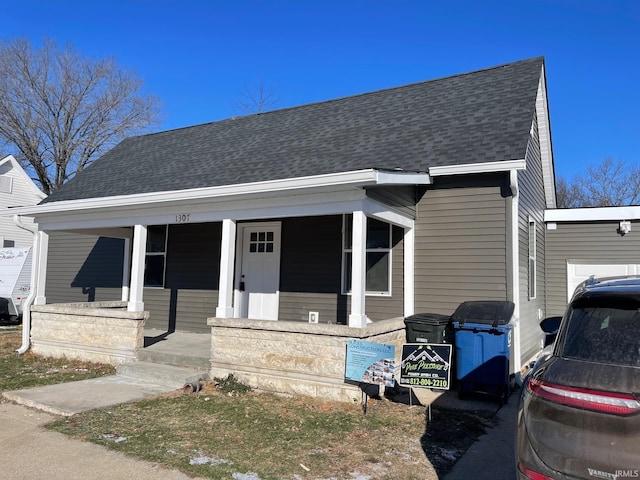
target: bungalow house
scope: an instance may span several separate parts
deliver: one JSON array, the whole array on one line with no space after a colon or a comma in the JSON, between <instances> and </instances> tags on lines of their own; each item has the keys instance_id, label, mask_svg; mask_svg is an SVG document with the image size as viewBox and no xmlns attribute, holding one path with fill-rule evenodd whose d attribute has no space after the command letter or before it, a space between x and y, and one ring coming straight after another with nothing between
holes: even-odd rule
<instances>
[{"instance_id":1,"label":"bungalow house","mask_svg":"<svg viewBox=\"0 0 640 480\"><path fill-rule=\"evenodd\" d=\"M143 329L211 334L211 375L234 373L257 387L322 395L352 387L343 382L345 340L351 337L400 344L404 341L404 317L423 312L451 314L463 300L508 300L515 303L513 367L516 371L540 349L539 321L546 313L544 210L555 208L554 170L543 58L533 58L487 69L354 96L130 138L129 137L35 207L16 209L15 214L34 218L40 228L35 238L38 278L32 306L30 343L37 353L71 356L82 348L69 342L73 335L106 323L107 329L87 335L101 342L84 350L85 357L118 363L135 359ZM120 335L120 322L139 326L123 335L134 338L133 344L109 346L111 338ZM96 306L110 306L117 324L93 320Z\"/></svg>"}]
</instances>

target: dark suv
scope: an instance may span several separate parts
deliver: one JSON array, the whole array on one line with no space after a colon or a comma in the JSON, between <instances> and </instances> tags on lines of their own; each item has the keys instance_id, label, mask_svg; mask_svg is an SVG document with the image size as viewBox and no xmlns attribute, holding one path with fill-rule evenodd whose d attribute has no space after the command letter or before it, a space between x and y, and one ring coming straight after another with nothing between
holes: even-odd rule
<instances>
[{"instance_id":1,"label":"dark suv","mask_svg":"<svg viewBox=\"0 0 640 480\"><path fill-rule=\"evenodd\" d=\"M520 479L616 479L640 477L640 277L620 277L597 280L592 278L578 287L560 324L555 342L545 350L536 364L524 381L518 414L516 463Z\"/></svg>"}]
</instances>

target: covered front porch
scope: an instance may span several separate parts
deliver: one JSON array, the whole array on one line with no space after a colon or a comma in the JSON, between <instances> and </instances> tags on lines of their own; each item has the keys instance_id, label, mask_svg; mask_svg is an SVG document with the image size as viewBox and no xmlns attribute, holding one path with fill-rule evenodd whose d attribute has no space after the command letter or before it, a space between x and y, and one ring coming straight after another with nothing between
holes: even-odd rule
<instances>
[{"instance_id":1,"label":"covered front porch","mask_svg":"<svg viewBox=\"0 0 640 480\"><path fill-rule=\"evenodd\" d=\"M139 360L155 347L144 340L156 336L158 345L169 344L176 329L180 303L173 305L174 323L162 327L164 337L145 334L145 324L157 329L152 319L153 302L147 302L144 294L171 292L171 302L178 302L180 289L167 284L168 226L185 232L199 225L212 225L209 248L216 253L216 285L200 292L217 303L202 320L210 331L210 375L220 377L232 373L253 387L283 392L328 396L343 400L357 397L358 387L344 383L346 341L351 337L401 345L404 340L403 317L414 313L414 251L415 183L429 183L428 175L363 171L286 182L275 181L259 187L232 187L159 195L142 195L138 204L131 198L62 202L34 207L39 229L34 232L35 269L30 313L26 317L22 351L31 344L35 353L120 364ZM110 303L47 304L46 290L50 232L64 232L123 239L120 300ZM331 263L332 292L317 286L319 275L305 268L314 263L323 267ZM320 251L309 246L311 238L332 238L326 261L314 259ZM385 284L374 278L377 291L371 291L371 259L383 259ZM387 246L378 243L371 248L371 225L388 225ZM277 253L276 261L268 265L247 258L259 253ZM198 265L198 251L173 258L188 259L179 266ZM165 225L164 245L158 242L157 227ZM322 299L333 297L331 309L322 310ZM204 286L189 279L192 290ZM275 282L266 287L254 278ZM306 290L295 290L303 282ZM193 234L182 239L201 238ZM162 272L154 279L154 271Z\"/></svg>"}]
</instances>

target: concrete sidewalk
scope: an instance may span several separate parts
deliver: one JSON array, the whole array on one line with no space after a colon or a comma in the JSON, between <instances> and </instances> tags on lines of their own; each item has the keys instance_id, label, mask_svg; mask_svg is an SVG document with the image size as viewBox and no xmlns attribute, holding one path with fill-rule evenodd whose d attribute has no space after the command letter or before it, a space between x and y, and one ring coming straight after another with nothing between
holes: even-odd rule
<instances>
[{"instance_id":1,"label":"concrete sidewalk","mask_svg":"<svg viewBox=\"0 0 640 480\"><path fill-rule=\"evenodd\" d=\"M451 471L445 476L443 480L467 480L471 478L478 480L516 480L515 453L515 432L517 421L517 409L519 397L519 391L515 391L511 395L508 403L498 409L492 418L497 421L497 425L489 430L474 443L456 463Z\"/></svg>"},{"instance_id":2,"label":"concrete sidewalk","mask_svg":"<svg viewBox=\"0 0 640 480\"><path fill-rule=\"evenodd\" d=\"M194 480L178 471L166 469L152 463L136 459L91 443L71 439L62 434L46 430L41 426L56 419L53 415L32 410L23 406L0 402L0 477L13 480L70 480L74 479L99 480Z\"/></svg>"},{"instance_id":3,"label":"concrete sidewalk","mask_svg":"<svg viewBox=\"0 0 640 480\"><path fill-rule=\"evenodd\" d=\"M5 392L1 394L6 399L21 405L34 408L45 412L63 416L69 416L86 411L136 401L175 390L176 387L153 383L144 382L115 375L79 381Z\"/></svg>"}]
</instances>

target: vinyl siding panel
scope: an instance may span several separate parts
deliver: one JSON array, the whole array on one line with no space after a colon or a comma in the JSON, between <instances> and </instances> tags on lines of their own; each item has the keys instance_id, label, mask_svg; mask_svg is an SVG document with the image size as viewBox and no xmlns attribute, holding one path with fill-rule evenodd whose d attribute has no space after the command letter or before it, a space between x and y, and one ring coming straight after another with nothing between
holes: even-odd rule
<instances>
[{"instance_id":1,"label":"vinyl siding panel","mask_svg":"<svg viewBox=\"0 0 640 480\"><path fill-rule=\"evenodd\" d=\"M219 269L221 244L221 223L214 223L169 225L166 258L165 288L145 288L143 296L145 307L151 314L146 326L153 328L208 333L207 318L214 316L218 300Z\"/></svg>"},{"instance_id":2,"label":"vinyl siding panel","mask_svg":"<svg viewBox=\"0 0 640 480\"><path fill-rule=\"evenodd\" d=\"M341 294L342 262L342 215L331 216L282 219L282 250L281 261L280 320L308 321L308 311L319 311L321 321L347 322L351 297ZM168 331L208 332L206 318L214 316L218 300L221 223L170 225L168 231L165 283L165 288L145 288L143 294L145 309L151 314L145 326ZM47 281L47 295L49 303L121 299L124 240L56 232L50 235L50 256ZM366 302L366 314L375 321L400 316L403 308L403 266L402 229L393 228L391 296L368 296Z\"/></svg>"},{"instance_id":3,"label":"vinyl siding panel","mask_svg":"<svg viewBox=\"0 0 640 480\"><path fill-rule=\"evenodd\" d=\"M401 211L407 214L415 215L416 207L416 192L415 187L411 186L401 187L393 186L395 187L373 187L367 188L367 196L372 199Z\"/></svg>"},{"instance_id":4,"label":"vinyl siding panel","mask_svg":"<svg viewBox=\"0 0 640 480\"><path fill-rule=\"evenodd\" d=\"M602 222L557 223L555 230L546 229L547 316L562 315L566 309L568 293L567 288L567 261L582 261L589 263L635 264L640 263L640 222L632 222L631 232L623 236L617 233L619 221Z\"/></svg>"},{"instance_id":5,"label":"vinyl siding panel","mask_svg":"<svg viewBox=\"0 0 640 480\"><path fill-rule=\"evenodd\" d=\"M199 333L210 333L210 329L207 325L207 318L215 316L215 312L218 302L218 292L210 290L180 289L144 288L144 295L145 310L149 311L150 316L146 324L147 328L159 329L165 331L172 331L176 330Z\"/></svg>"},{"instance_id":6,"label":"vinyl siding panel","mask_svg":"<svg viewBox=\"0 0 640 480\"><path fill-rule=\"evenodd\" d=\"M415 227L416 240L415 267L415 313L435 313L452 314L460 303L467 300L505 300L507 296L506 275L506 200L501 196L503 178L496 176L464 180L455 179L449 186L446 179L436 179L435 188L427 190L418 205L418 216ZM438 188L439 183L448 188Z\"/></svg>"},{"instance_id":7,"label":"vinyl siding panel","mask_svg":"<svg viewBox=\"0 0 640 480\"><path fill-rule=\"evenodd\" d=\"M49 237L49 250L45 293L47 298L47 303L55 303L120 300L122 293L122 280L124 244L124 240L62 232L52 232Z\"/></svg>"},{"instance_id":8,"label":"vinyl siding panel","mask_svg":"<svg viewBox=\"0 0 640 480\"><path fill-rule=\"evenodd\" d=\"M526 170L518 171L519 208L518 215L519 279L520 289L519 300L520 310L519 315L521 359L524 363L532 358L541 348L542 331L539 327L540 319L545 317L546 302L545 257L544 213L546 205L545 191L537 123L534 119L526 157ZM529 298L529 222L530 218L535 224L536 252L536 298Z\"/></svg>"},{"instance_id":9,"label":"vinyl siding panel","mask_svg":"<svg viewBox=\"0 0 640 480\"><path fill-rule=\"evenodd\" d=\"M308 311L318 311L320 322L344 323L346 319L346 297L341 294L342 217L340 215L293 218L282 219L282 240L279 309L279 319L287 321L308 321Z\"/></svg>"},{"instance_id":10,"label":"vinyl siding panel","mask_svg":"<svg viewBox=\"0 0 640 480\"><path fill-rule=\"evenodd\" d=\"M350 296L341 294L342 262L342 215L313 217L282 219L282 243L280 305L279 319L283 320L307 322L309 311L319 311L320 322L347 323L350 307ZM366 296L365 313L373 320L379 320L401 316L403 312L403 264L402 229L394 228L391 273L392 279L391 296Z\"/></svg>"}]
</instances>

